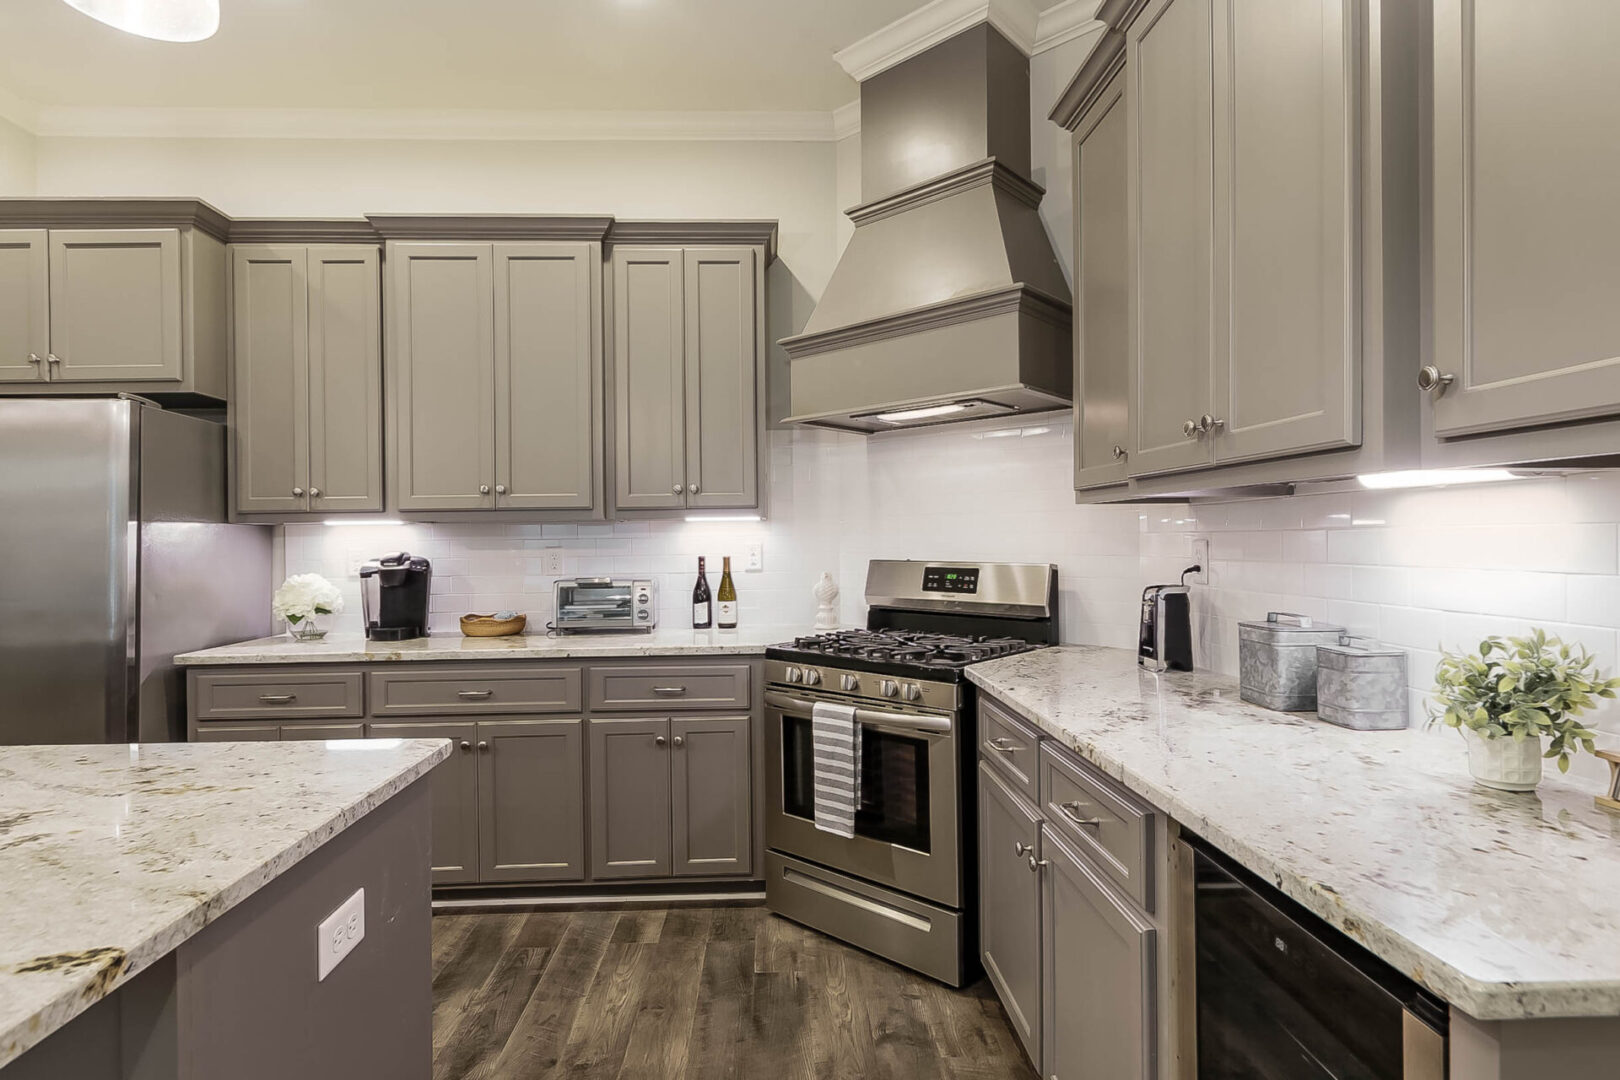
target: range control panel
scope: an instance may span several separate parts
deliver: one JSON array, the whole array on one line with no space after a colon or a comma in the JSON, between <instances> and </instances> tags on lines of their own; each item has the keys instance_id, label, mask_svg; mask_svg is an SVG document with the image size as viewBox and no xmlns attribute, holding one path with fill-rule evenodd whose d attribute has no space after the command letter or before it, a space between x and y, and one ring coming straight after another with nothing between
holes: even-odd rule
<instances>
[{"instance_id":1,"label":"range control panel","mask_svg":"<svg viewBox=\"0 0 1620 1080\"><path fill-rule=\"evenodd\" d=\"M926 592L973 594L979 590L979 567L962 567L924 566L922 588Z\"/></svg>"}]
</instances>

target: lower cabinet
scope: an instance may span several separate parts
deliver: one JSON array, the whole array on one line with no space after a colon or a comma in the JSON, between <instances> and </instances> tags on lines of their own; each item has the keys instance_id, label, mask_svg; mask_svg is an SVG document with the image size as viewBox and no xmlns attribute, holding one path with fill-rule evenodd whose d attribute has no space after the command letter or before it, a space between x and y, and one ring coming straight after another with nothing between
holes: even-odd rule
<instances>
[{"instance_id":1,"label":"lower cabinet","mask_svg":"<svg viewBox=\"0 0 1620 1080\"><path fill-rule=\"evenodd\" d=\"M1045 862L1042 913L1046 960L1043 981L1043 1075L1051 1080L1153 1080L1156 1075L1156 931L1149 919L1102 881L1102 877L1050 827L1041 828L1041 859Z\"/></svg>"},{"instance_id":2,"label":"lower cabinet","mask_svg":"<svg viewBox=\"0 0 1620 1080\"><path fill-rule=\"evenodd\" d=\"M1039 867L1040 819L1034 807L1012 791L987 762L979 764L979 863L981 875L980 914L981 959L987 974L1002 1001L1011 1024L1033 1062L1041 1062L1041 922L1042 895Z\"/></svg>"},{"instance_id":3,"label":"lower cabinet","mask_svg":"<svg viewBox=\"0 0 1620 1080\"><path fill-rule=\"evenodd\" d=\"M214 723L199 728L196 741L204 742L255 741L297 741L359 739L365 737L365 726L361 723L325 724L279 724L271 723Z\"/></svg>"},{"instance_id":4,"label":"lower cabinet","mask_svg":"<svg viewBox=\"0 0 1620 1080\"><path fill-rule=\"evenodd\" d=\"M432 881L434 885L477 883L479 875L478 783L479 763L475 748L477 723L471 722L440 723L371 723L370 735L375 738L443 738L453 741L452 755L437 766L430 777L432 829L431 841Z\"/></svg>"},{"instance_id":5,"label":"lower cabinet","mask_svg":"<svg viewBox=\"0 0 1620 1080\"><path fill-rule=\"evenodd\" d=\"M590 762L591 874L596 879L740 875L752 870L750 719L746 717L698 718L613 718L589 720Z\"/></svg>"}]
</instances>

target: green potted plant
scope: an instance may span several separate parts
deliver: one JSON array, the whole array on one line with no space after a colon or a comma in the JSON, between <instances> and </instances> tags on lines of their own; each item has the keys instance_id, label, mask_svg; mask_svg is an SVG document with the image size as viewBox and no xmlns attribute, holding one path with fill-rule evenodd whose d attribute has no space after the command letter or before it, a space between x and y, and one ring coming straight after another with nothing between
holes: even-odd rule
<instances>
[{"instance_id":1,"label":"green potted plant","mask_svg":"<svg viewBox=\"0 0 1620 1080\"><path fill-rule=\"evenodd\" d=\"M1616 698L1620 679L1605 679L1584 647L1578 650L1537 628L1528 637L1489 637L1481 642L1477 653L1462 655L1444 652L1437 669L1429 720L1459 729L1467 742L1471 774L1480 785L1503 791L1531 791L1540 783L1543 758L1557 758L1560 771L1568 772L1572 755L1580 751L1595 752L1594 734L1576 719L1593 707L1598 698Z\"/></svg>"}]
</instances>

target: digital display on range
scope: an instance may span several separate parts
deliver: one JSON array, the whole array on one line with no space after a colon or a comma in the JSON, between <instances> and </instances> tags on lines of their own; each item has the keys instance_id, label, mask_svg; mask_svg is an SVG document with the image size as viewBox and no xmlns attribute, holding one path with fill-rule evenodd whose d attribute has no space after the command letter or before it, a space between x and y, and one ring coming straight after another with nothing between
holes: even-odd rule
<instances>
[{"instance_id":1,"label":"digital display on range","mask_svg":"<svg viewBox=\"0 0 1620 1080\"><path fill-rule=\"evenodd\" d=\"M923 591L972 594L977 592L980 570L976 567L952 567L926 566L924 570L922 587Z\"/></svg>"}]
</instances>

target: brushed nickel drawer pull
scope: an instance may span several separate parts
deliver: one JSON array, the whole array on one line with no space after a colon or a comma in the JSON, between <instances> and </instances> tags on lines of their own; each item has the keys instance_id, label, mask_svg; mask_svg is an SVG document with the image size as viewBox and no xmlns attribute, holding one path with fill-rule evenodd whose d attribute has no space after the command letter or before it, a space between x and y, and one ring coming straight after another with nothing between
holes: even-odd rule
<instances>
[{"instance_id":1,"label":"brushed nickel drawer pull","mask_svg":"<svg viewBox=\"0 0 1620 1080\"><path fill-rule=\"evenodd\" d=\"M1085 827L1099 828L1104 821L1100 818L1082 818L1079 813L1081 804L1077 801L1060 803L1058 809L1074 824Z\"/></svg>"},{"instance_id":2,"label":"brushed nickel drawer pull","mask_svg":"<svg viewBox=\"0 0 1620 1080\"><path fill-rule=\"evenodd\" d=\"M987 743L988 748L999 753L1006 754L1013 754L1026 748L1015 744L1011 744L1009 740L1003 737L1000 737L989 740Z\"/></svg>"},{"instance_id":3,"label":"brushed nickel drawer pull","mask_svg":"<svg viewBox=\"0 0 1620 1080\"><path fill-rule=\"evenodd\" d=\"M464 690L458 691L458 697L465 699L486 699L492 697L493 691L489 689L483 689L481 690Z\"/></svg>"},{"instance_id":4,"label":"brushed nickel drawer pull","mask_svg":"<svg viewBox=\"0 0 1620 1080\"><path fill-rule=\"evenodd\" d=\"M651 688L654 694L663 695L673 695L684 694L687 689L685 686L655 686Z\"/></svg>"},{"instance_id":5,"label":"brushed nickel drawer pull","mask_svg":"<svg viewBox=\"0 0 1620 1080\"><path fill-rule=\"evenodd\" d=\"M1035 847L1031 844L1028 844L1020 840L1015 840L1015 856L1020 858L1033 853Z\"/></svg>"},{"instance_id":6,"label":"brushed nickel drawer pull","mask_svg":"<svg viewBox=\"0 0 1620 1080\"><path fill-rule=\"evenodd\" d=\"M1043 868L1049 864L1049 860L1039 859L1033 854L1029 854L1027 861L1028 869L1032 872L1038 872Z\"/></svg>"},{"instance_id":7,"label":"brushed nickel drawer pull","mask_svg":"<svg viewBox=\"0 0 1620 1080\"><path fill-rule=\"evenodd\" d=\"M288 704L293 702L297 699L295 694L287 693L289 694L263 694L259 695L259 700L264 703L269 704Z\"/></svg>"}]
</instances>

